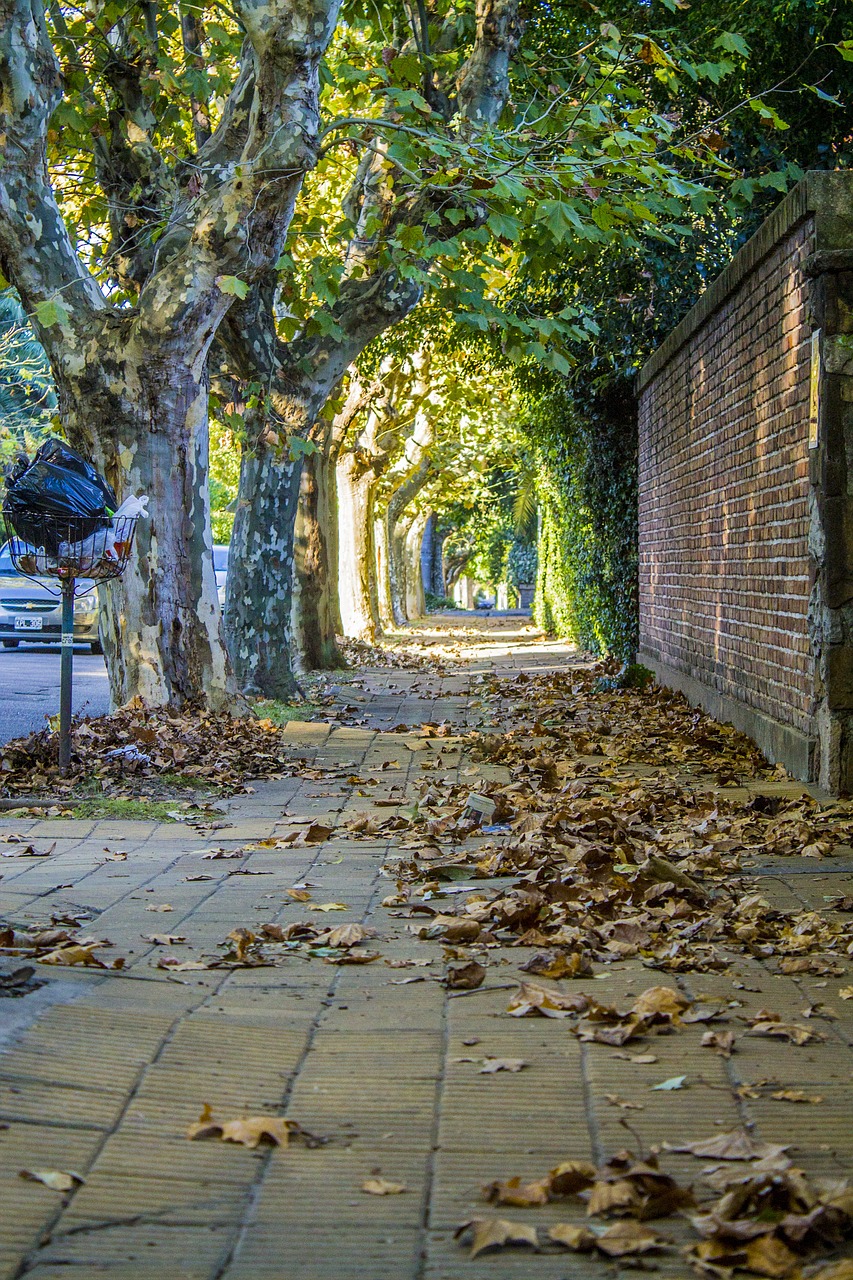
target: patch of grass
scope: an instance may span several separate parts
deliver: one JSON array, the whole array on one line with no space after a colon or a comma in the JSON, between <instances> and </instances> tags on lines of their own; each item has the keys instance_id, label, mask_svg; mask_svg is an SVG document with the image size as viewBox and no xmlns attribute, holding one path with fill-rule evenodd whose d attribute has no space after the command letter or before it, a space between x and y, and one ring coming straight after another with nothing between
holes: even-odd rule
<instances>
[{"instance_id":1,"label":"patch of grass","mask_svg":"<svg viewBox=\"0 0 853 1280\"><path fill-rule=\"evenodd\" d=\"M123 798L113 798L104 796L87 798L69 802L73 817L83 819L108 818L124 820L139 820L163 822L176 820L172 816L179 807L179 801L154 801L145 799ZM202 812L194 807L186 810L188 815L194 812Z\"/></svg>"},{"instance_id":2,"label":"patch of grass","mask_svg":"<svg viewBox=\"0 0 853 1280\"><path fill-rule=\"evenodd\" d=\"M260 699L253 703L253 709L260 718L270 720L275 724L283 726L291 721L307 719L313 709L310 705L304 702L296 703L289 703L272 699Z\"/></svg>"},{"instance_id":3,"label":"patch of grass","mask_svg":"<svg viewBox=\"0 0 853 1280\"><path fill-rule=\"evenodd\" d=\"M192 790L211 791L213 787L210 779L201 778L194 775L177 772L165 772L157 776L157 781L171 788Z\"/></svg>"}]
</instances>

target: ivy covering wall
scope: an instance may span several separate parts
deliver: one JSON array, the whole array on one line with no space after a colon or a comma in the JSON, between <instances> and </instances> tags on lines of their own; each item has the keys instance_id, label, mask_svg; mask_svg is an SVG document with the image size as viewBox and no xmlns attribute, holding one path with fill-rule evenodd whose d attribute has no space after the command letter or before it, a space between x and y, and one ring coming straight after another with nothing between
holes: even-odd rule
<instances>
[{"instance_id":1,"label":"ivy covering wall","mask_svg":"<svg viewBox=\"0 0 853 1280\"><path fill-rule=\"evenodd\" d=\"M626 662L633 660L637 644L636 414L628 386L612 387L580 418L569 396L556 392L536 404L532 432L537 440L537 492L540 516L537 583L534 604L534 619L549 633L571 637L581 647L597 654L612 653Z\"/></svg>"}]
</instances>

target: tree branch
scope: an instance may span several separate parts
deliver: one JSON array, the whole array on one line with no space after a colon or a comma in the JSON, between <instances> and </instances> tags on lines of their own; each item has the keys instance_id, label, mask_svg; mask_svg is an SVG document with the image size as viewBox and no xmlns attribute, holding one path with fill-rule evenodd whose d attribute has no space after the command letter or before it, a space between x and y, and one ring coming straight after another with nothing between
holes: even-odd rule
<instances>
[{"instance_id":1,"label":"tree branch","mask_svg":"<svg viewBox=\"0 0 853 1280\"><path fill-rule=\"evenodd\" d=\"M0 0L0 268L15 284L45 346L54 346L54 325L45 325L38 305L54 302L59 315L66 313L70 324L81 326L107 305L97 284L78 259L49 182L46 157L46 138L49 119L61 96L60 69L46 30L43 6L38 0Z\"/></svg>"}]
</instances>

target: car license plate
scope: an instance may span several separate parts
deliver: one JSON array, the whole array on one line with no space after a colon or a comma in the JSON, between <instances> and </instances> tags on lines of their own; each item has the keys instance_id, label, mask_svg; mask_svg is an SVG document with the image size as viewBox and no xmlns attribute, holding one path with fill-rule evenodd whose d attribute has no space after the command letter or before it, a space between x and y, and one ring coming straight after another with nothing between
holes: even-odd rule
<instances>
[{"instance_id":1,"label":"car license plate","mask_svg":"<svg viewBox=\"0 0 853 1280\"><path fill-rule=\"evenodd\" d=\"M38 631L42 630L43 620L41 616L25 615L20 615L15 617L15 621L14 625L16 631L22 631L29 630Z\"/></svg>"}]
</instances>

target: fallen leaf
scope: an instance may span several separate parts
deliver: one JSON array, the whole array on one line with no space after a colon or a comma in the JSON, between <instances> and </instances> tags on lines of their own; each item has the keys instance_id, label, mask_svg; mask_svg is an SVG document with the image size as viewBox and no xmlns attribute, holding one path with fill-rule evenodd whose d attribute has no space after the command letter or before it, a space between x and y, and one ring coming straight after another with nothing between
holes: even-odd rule
<instances>
[{"instance_id":1,"label":"fallen leaf","mask_svg":"<svg viewBox=\"0 0 853 1280\"><path fill-rule=\"evenodd\" d=\"M745 1269L761 1276L770 1277L777 1280L800 1273L800 1261L797 1255L781 1240L773 1234L765 1234L747 1243L745 1251L746 1255Z\"/></svg>"},{"instance_id":2,"label":"fallen leaf","mask_svg":"<svg viewBox=\"0 0 853 1280\"><path fill-rule=\"evenodd\" d=\"M550 1018L564 1018L579 1014L586 1010L590 1003L589 998L582 994L572 996L528 982L522 982L517 992L511 997L507 1010L513 1017L524 1017L538 1014Z\"/></svg>"},{"instance_id":3,"label":"fallen leaf","mask_svg":"<svg viewBox=\"0 0 853 1280\"><path fill-rule=\"evenodd\" d=\"M562 1163L551 1170L548 1176L551 1195L560 1197L574 1195L591 1187L595 1181L597 1172L595 1166L585 1161L570 1160Z\"/></svg>"},{"instance_id":4,"label":"fallen leaf","mask_svg":"<svg viewBox=\"0 0 853 1280\"><path fill-rule=\"evenodd\" d=\"M669 1078L662 1082L651 1087L653 1091L674 1091L682 1089L687 1075L682 1075Z\"/></svg>"},{"instance_id":5,"label":"fallen leaf","mask_svg":"<svg viewBox=\"0 0 853 1280\"><path fill-rule=\"evenodd\" d=\"M37 958L37 963L52 965L73 965L80 964L102 968L108 967L94 954L95 949L93 946L69 945L69 946L57 948Z\"/></svg>"},{"instance_id":6,"label":"fallen leaf","mask_svg":"<svg viewBox=\"0 0 853 1280\"><path fill-rule=\"evenodd\" d=\"M565 1223L559 1223L549 1228L547 1235L550 1240L576 1252L589 1252L595 1247L596 1237L588 1228L579 1227Z\"/></svg>"},{"instance_id":7,"label":"fallen leaf","mask_svg":"<svg viewBox=\"0 0 853 1280\"><path fill-rule=\"evenodd\" d=\"M609 1105L618 1107L627 1110L640 1110L644 1109L644 1104L632 1102L612 1093L604 1093L605 1100Z\"/></svg>"},{"instance_id":8,"label":"fallen leaf","mask_svg":"<svg viewBox=\"0 0 853 1280\"><path fill-rule=\"evenodd\" d=\"M650 1229L643 1226L638 1222L628 1220L615 1224L602 1234L595 1237L595 1246L602 1253L609 1257L621 1257L654 1251L666 1247L668 1241Z\"/></svg>"},{"instance_id":9,"label":"fallen leaf","mask_svg":"<svg viewBox=\"0 0 853 1280\"><path fill-rule=\"evenodd\" d=\"M712 1048L721 1056L725 1058L730 1058L735 1049L735 1034L730 1031L706 1031L701 1038L701 1047Z\"/></svg>"},{"instance_id":10,"label":"fallen leaf","mask_svg":"<svg viewBox=\"0 0 853 1280\"><path fill-rule=\"evenodd\" d=\"M19 1177L26 1180L39 1182L52 1190L65 1193L85 1183L85 1179L79 1174L73 1171L45 1170L29 1170L25 1169L19 1171Z\"/></svg>"},{"instance_id":11,"label":"fallen leaf","mask_svg":"<svg viewBox=\"0 0 853 1280\"><path fill-rule=\"evenodd\" d=\"M712 1138L684 1144L665 1144L667 1150L679 1153L687 1153L700 1158L710 1158L731 1161L741 1161L760 1160L782 1156L787 1149L787 1144L775 1144L758 1141L742 1128L716 1135Z\"/></svg>"},{"instance_id":12,"label":"fallen leaf","mask_svg":"<svg viewBox=\"0 0 853 1280\"><path fill-rule=\"evenodd\" d=\"M322 945L340 948L350 948L367 939L377 937L378 933L376 929L365 927L357 923L350 923L335 927L321 936Z\"/></svg>"},{"instance_id":13,"label":"fallen leaf","mask_svg":"<svg viewBox=\"0 0 853 1280\"><path fill-rule=\"evenodd\" d=\"M407 1191L406 1186L380 1177L377 1177L368 1179L362 1184L360 1189L365 1193L377 1196L383 1196L400 1194Z\"/></svg>"},{"instance_id":14,"label":"fallen leaf","mask_svg":"<svg viewBox=\"0 0 853 1280\"><path fill-rule=\"evenodd\" d=\"M826 1039L824 1034L795 1023L784 1023L780 1021L760 1021L753 1024L747 1034L767 1037L784 1039L797 1046L802 1046L813 1041L822 1041Z\"/></svg>"},{"instance_id":15,"label":"fallen leaf","mask_svg":"<svg viewBox=\"0 0 853 1280\"><path fill-rule=\"evenodd\" d=\"M295 901L300 902L309 902L312 898L311 892L305 889L300 889L292 888L285 891L288 896Z\"/></svg>"},{"instance_id":16,"label":"fallen leaf","mask_svg":"<svg viewBox=\"0 0 853 1280\"><path fill-rule=\"evenodd\" d=\"M550 1182L547 1177L527 1183L522 1183L520 1177L516 1176L504 1181L494 1181L483 1188L484 1198L491 1203L523 1208L540 1206L548 1203L550 1198Z\"/></svg>"},{"instance_id":17,"label":"fallen leaf","mask_svg":"<svg viewBox=\"0 0 853 1280\"><path fill-rule=\"evenodd\" d=\"M264 1140L275 1145L287 1146L291 1134L300 1132L300 1127L296 1122L280 1117L268 1116L250 1117L222 1122L214 1121L210 1106L206 1103L198 1120L190 1126L186 1136L192 1140L218 1137L225 1141L239 1144L254 1149Z\"/></svg>"},{"instance_id":18,"label":"fallen leaf","mask_svg":"<svg viewBox=\"0 0 853 1280\"><path fill-rule=\"evenodd\" d=\"M474 1258L490 1249L502 1248L511 1245L525 1245L537 1250L539 1246L535 1227L502 1219L487 1219L475 1218L461 1225L454 1234L457 1239L470 1232L471 1242L470 1258Z\"/></svg>"},{"instance_id":19,"label":"fallen leaf","mask_svg":"<svg viewBox=\"0 0 853 1280\"><path fill-rule=\"evenodd\" d=\"M446 986L451 989L473 990L482 985L486 975L486 968L474 959L465 964L458 966L448 966L446 974Z\"/></svg>"},{"instance_id":20,"label":"fallen leaf","mask_svg":"<svg viewBox=\"0 0 853 1280\"><path fill-rule=\"evenodd\" d=\"M690 1006L691 1002L679 992L664 986L648 988L636 999L630 1011L640 1017L651 1014L666 1015L677 1021L680 1015Z\"/></svg>"},{"instance_id":21,"label":"fallen leaf","mask_svg":"<svg viewBox=\"0 0 853 1280\"><path fill-rule=\"evenodd\" d=\"M142 935L143 940L156 945L170 946L184 944L186 941L186 936L165 934L153 934L151 935Z\"/></svg>"},{"instance_id":22,"label":"fallen leaf","mask_svg":"<svg viewBox=\"0 0 853 1280\"><path fill-rule=\"evenodd\" d=\"M853 986L849 986L841 989L840 988L838 993L841 999L845 1000L849 1000L853 999Z\"/></svg>"},{"instance_id":23,"label":"fallen leaf","mask_svg":"<svg viewBox=\"0 0 853 1280\"><path fill-rule=\"evenodd\" d=\"M167 903L157 905L151 904L145 907L145 910L149 912L158 912L163 913L172 912L174 909L172 905Z\"/></svg>"},{"instance_id":24,"label":"fallen leaf","mask_svg":"<svg viewBox=\"0 0 853 1280\"><path fill-rule=\"evenodd\" d=\"M324 962L329 964L346 965L357 965L371 963L381 958L381 953L377 951L371 951L357 947L353 947L342 951L339 955L324 957Z\"/></svg>"},{"instance_id":25,"label":"fallen leaf","mask_svg":"<svg viewBox=\"0 0 853 1280\"><path fill-rule=\"evenodd\" d=\"M321 912L342 911L350 910L347 904L336 902L327 902L329 903L315 904L313 909Z\"/></svg>"},{"instance_id":26,"label":"fallen leaf","mask_svg":"<svg viewBox=\"0 0 853 1280\"><path fill-rule=\"evenodd\" d=\"M178 957L166 956L159 959L156 967L159 969L177 972L196 971L208 970L210 966L202 961L194 960L181 961Z\"/></svg>"},{"instance_id":27,"label":"fallen leaf","mask_svg":"<svg viewBox=\"0 0 853 1280\"><path fill-rule=\"evenodd\" d=\"M780 1090L770 1095L773 1100L795 1103L799 1103L818 1104L824 1101L823 1097L819 1095L809 1095L800 1090Z\"/></svg>"},{"instance_id":28,"label":"fallen leaf","mask_svg":"<svg viewBox=\"0 0 853 1280\"><path fill-rule=\"evenodd\" d=\"M530 1064L526 1060L507 1058L485 1058L479 1074L493 1074L504 1071L517 1073Z\"/></svg>"},{"instance_id":29,"label":"fallen leaf","mask_svg":"<svg viewBox=\"0 0 853 1280\"><path fill-rule=\"evenodd\" d=\"M617 1051L609 1056L630 1062L636 1065L648 1065L658 1062L658 1057L654 1054L634 1054L624 1051Z\"/></svg>"}]
</instances>

